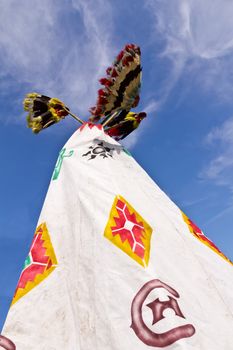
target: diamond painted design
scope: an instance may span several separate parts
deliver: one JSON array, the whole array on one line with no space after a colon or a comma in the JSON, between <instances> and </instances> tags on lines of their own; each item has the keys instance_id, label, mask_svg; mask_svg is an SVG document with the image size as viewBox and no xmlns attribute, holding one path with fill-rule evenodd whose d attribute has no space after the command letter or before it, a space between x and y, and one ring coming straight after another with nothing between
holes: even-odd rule
<instances>
[{"instance_id":1,"label":"diamond painted design","mask_svg":"<svg viewBox=\"0 0 233 350\"><path fill-rule=\"evenodd\" d=\"M30 291L40 283L55 269L57 265L57 261L48 230L46 224L42 223L36 230L33 239L28 256L25 260L23 270L20 276L18 284L13 298L12 305L22 297Z\"/></svg>"},{"instance_id":2,"label":"diamond painted design","mask_svg":"<svg viewBox=\"0 0 233 350\"><path fill-rule=\"evenodd\" d=\"M211 249L228 262L233 265L233 264L219 249L210 239L206 237L199 227L194 224L183 212L181 212L184 220L188 226L189 230L193 235L194 236Z\"/></svg>"},{"instance_id":3,"label":"diamond painted design","mask_svg":"<svg viewBox=\"0 0 233 350\"><path fill-rule=\"evenodd\" d=\"M104 236L120 249L128 255L134 260L144 267L148 266L150 255L150 243L152 231L151 227L142 217L122 196L118 195L115 198L113 203L108 221L104 232Z\"/></svg>"}]
</instances>

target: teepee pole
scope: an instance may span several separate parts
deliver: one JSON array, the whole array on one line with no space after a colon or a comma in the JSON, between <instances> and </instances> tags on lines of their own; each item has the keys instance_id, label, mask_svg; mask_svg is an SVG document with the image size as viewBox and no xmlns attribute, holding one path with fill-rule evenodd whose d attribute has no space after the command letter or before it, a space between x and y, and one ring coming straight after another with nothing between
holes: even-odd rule
<instances>
[{"instance_id":1,"label":"teepee pole","mask_svg":"<svg viewBox=\"0 0 233 350\"><path fill-rule=\"evenodd\" d=\"M69 114L76 120L80 123L83 124L84 124L84 121L82 120L77 116L67 109L68 108L63 107L64 110Z\"/></svg>"},{"instance_id":2,"label":"teepee pole","mask_svg":"<svg viewBox=\"0 0 233 350\"><path fill-rule=\"evenodd\" d=\"M120 112L118 111L114 112L102 125L104 127L111 121L112 121L115 116Z\"/></svg>"}]
</instances>

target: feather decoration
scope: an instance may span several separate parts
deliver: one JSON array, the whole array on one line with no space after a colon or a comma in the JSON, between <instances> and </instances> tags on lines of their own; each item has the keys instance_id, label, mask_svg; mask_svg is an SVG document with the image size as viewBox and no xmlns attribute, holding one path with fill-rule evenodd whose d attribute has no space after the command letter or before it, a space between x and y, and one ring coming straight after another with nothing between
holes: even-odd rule
<instances>
[{"instance_id":1,"label":"feather decoration","mask_svg":"<svg viewBox=\"0 0 233 350\"><path fill-rule=\"evenodd\" d=\"M33 92L34 93L28 93L25 98L23 102L24 110L29 112L27 116L27 124L29 128L31 128L34 133L38 133L42 130L58 122L66 116L68 115L69 108L65 106L63 102L56 98L50 98L50 97Z\"/></svg>"},{"instance_id":2,"label":"feather decoration","mask_svg":"<svg viewBox=\"0 0 233 350\"><path fill-rule=\"evenodd\" d=\"M89 120L92 122L98 122L100 119L110 115L115 112L120 111L118 112L124 111L129 112L131 108L136 107L139 101L139 95L141 83L141 70L142 70L140 62L140 48L133 44L127 44L124 48L118 55L112 65L106 69L107 76L99 80L100 84L104 87L99 90L96 105L89 109L92 115Z\"/></svg>"},{"instance_id":3,"label":"feather decoration","mask_svg":"<svg viewBox=\"0 0 233 350\"><path fill-rule=\"evenodd\" d=\"M117 141L121 140L128 136L133 131L138 128L142 120L146 117L146 113L144 112L137 113L129 112L123 119L119 121L117 118L121 116L116 117L116 119L110 123L108 125L105 129L105 133L106 133Z\"/></svg>"}]
</instances>

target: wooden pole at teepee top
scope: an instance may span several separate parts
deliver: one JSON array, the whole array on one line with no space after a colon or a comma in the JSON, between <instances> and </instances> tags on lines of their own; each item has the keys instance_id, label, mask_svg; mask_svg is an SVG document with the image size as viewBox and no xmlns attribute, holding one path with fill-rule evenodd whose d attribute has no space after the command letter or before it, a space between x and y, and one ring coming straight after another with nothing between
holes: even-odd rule
<instances>
[{"instance_id":1,"label":"wooden pole at teepee top","mask_svg":"<svg viewBox=\"0 0 233 350\"><path fill-rule=\"evenodd\" d=\"M119 113L119 111L117 111L115 112L102 124L103 128Z\"/></svg>"},{"instance_id":2,"label":"wooden pole at teepee top","mask_svg":"<svg viewBox=\"0 0 233 350\"><path fill-rule=\"evenodd\" d=\"M84 121L74 114L69 110L67 108L63 107L66 112L70 115L76 120L80 123L83 124L84 124Z\"/></svg>"}]
</instances>

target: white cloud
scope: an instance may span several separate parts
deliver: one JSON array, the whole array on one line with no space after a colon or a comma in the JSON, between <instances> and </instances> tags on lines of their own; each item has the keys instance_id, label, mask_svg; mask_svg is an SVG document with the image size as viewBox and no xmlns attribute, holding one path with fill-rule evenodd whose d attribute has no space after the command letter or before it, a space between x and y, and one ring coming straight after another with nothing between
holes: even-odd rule
<instances>
[{"instance_id":1,"label":"white cloud","mask_svg":"<svg viewBox=\"0 0 233 350\"><path fill-rule=\"evenodd\" d=\"M0 76L1 85L4 86L4 81L9 81L9 77L19 84L25 84L30 89L46 94L63 98L67 104L80 113L88 114L87 110L91 103L95 103L97 82L100 72L104 74L104 69L111 61L115 53L111 43L111 36L112 32L110 27L112 12L111 6L102 0L74 0L70 3L65 1L45 0L36 0L32 2L28 0L17 1L9 0L0 3L0 49L1 53L0 60L1 69Z\"/></svg>"},{"instance_id":2,"label":"white cloud","mask_svg":"<svg viewBox=\"0 0 233 350\"><path fill-rule=\"evenodd\" d=\"M159 105L158 101L152 100L143 108L143 111L147 113L148 114L154 112L156 112L158 110L159 106Z\"/></svg>"},{"instance_id":3,"label":"white cloud","mask_svg":"<svg viewBox=\"0 0 233 350\"><path fill-rule=\"evenodd\" d=\"M164 103L169 94L182 74L185 73L189 75L191 85L194 79L202 89L215 94L216 100L225 102L226 99L232 104L233 85L232 87L233 61L233 1L225 0L147 0L147 6L154 17L154 41L157 41L158 35L163 39L164 47L161 56L169 59L170 64L169 79L165 81L163 89L165 93L164 100L159 102ZM217 128L210 131L206 138L206 142L211 146L211 150L215 155L204 168L200 174L201 178L212 182L218 185L224 185L233 193L233 118L230 118Z\"/></svg>"},{"instance_id":4,"label":"white cloud","mask_svg":"<svg viewBox=\"0 0 233 350\"><path fill-rule=\"evenodd\" d=\"M206 143L215 150L216 155L205 167L200 174L201 179L210 180L214 181L217 185L226 185L233 193L233 118L229 118L219 127L217 127L210 131L206 138Z\"/></svg>"},{"instance_id":5,"label":"white cloud","mask_svg":"<svg viewBox=\"0 0 233 350\"><path fill-rule=\"evenodd\" d=\"M1 34L0 38L1 56L1 75L12 75L24 82L30 81L33 79L32 75L41 80L44 73L48 73L52 58L52 51L54 47L53 40L55 35L54 28L58 19L58 9L53 5L53 1L47 2L42 0L41 2L35 1L33 5L28 1L17 2L13 0L1 3L0 12L0 26ZM54 55L61 49L59 44Z\"/></svg>"},{"instance_id":6,"label":"white cloud","mask_svg":"<svg viewBox=\"0 0 233 350\"><path fill-rule=\"evenodd\" d=\"M192 40L192 46L194 54L204 58L212 58L222 56L232 50L233 46L233 24L232 20L233 12L233 5L232 1L226 0L207 0L203 1L199 0L193 0L188 2L190 3L189 10L190 32Z\"/></svg>"},{"instance_id":7,"label":"white cloud","mask_svg":"<svg viewBox=\"0 0 233 350\"><path fill-rule=\"evenodd\" d=\"M230 118L224 122L221 127L215 127L207 136L206 142L209 144L213 144L216 141L220 141L229 144L233 146L233 118Z\"/></svg>"},{"instance_id":8,"label":"white cloud","mask_svg":"<svg viewBox=\"0 0 233 350\"><path fill-rule=\"evenodd\" d=\"M208 220L206 221L205 225L209 225L209 224L214 222L219 219L225 216L225 215L231 213L229 212L233 212L233 205L228 206L226 209L225 209L221 211L216 215L212 217Z\"/></svg>"},{"instance_id":9,"label":"white cloud","mask_svg":"<svg viewBox=\"0 0 233 350\"><path fill-rule=\"evenodd\" d=\"M0 49L1 53L0 60L1 69L0 74L0 87L2 86L2 93L10 90L9 80L15 88L16 82L24 85L29 90L39 92L43 94L60 98L77 114L83 119L89 115L88 108L95 104L97 96L97 90L100 86L97 79L104 75L106 67L110 65L118 51L111 42L114 35L113 16L113 9L111 3L104 0L73 0L69 1L43 0L20 0L10 0L0 4ZM139 135L138 131L131 135L127 142L128 146L132 148L137 142ZM4 118L4 122L17 123L25 120L25 116L21 117L17 114L16 118L11 115L8 119ZM153 101L146 107L151 111L158 107ZM19 105L24 96L18 96L15 104Z\"/></svg>"},{"instance_id":10,"label":"white cloud","mask_svg":"<svg viewBox=\"0 0 233 350\"><path fill-rule=\"evenodd\" d=\"M167 41L165 54L179 54L186 58L192 56L196 56L208 59L218 57L224 55L228 52L233 49L233 24L232 20L233 14L233 2L228 0L175 0L171 2L170 0L148 0L147 3L149 7L153 12L156 18L155 27Z\"/></svg>"},{"instance_id":11,"label":"white cloud","mask_svg":"<svg viewBox=\"0 0 233 350\"><path fill-rule=\"evenodd\" d=\"M228 0L147 0L146 4L154 18L154 42L158 40L158 33L160 38L164 39L165 45L162 55L170 60L169 80L165 84L165 100L181 75L185 71L191 73L193 78L197 80L202 87L214 91L219 98L231 98L233 91L232 85L230 79L230 72L233 73L233 59L232 55L233 49L233 2Z\"/></svg>"}]
</instances>

